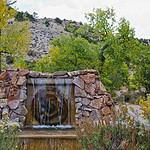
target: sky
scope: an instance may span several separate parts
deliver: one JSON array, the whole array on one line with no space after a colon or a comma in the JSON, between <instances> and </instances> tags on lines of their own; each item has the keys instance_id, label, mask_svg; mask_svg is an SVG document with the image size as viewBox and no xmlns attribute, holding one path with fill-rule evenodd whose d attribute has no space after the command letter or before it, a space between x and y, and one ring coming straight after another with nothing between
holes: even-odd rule
<instances>
[{"instance_id":1,"label":"sky","mask_svg":"<svg viewBox=\"0 0 150 150\"><path fill-rule=\"evenodd\" d=\"M104 9L109 7L110 8L114 8L117 18L125 17L126 19L130 21L132 27L136 28L135 29L136 36L139 38L149 38L150 40L150 0L17 0L16 7L19 11L27 11L30 13L37 12L40 19L45 17L50 18L54 18L58 17L62 19L70 19L72 20L85 22L85 14L93 11L94 8L102 8Z\"/></svg>"}]
</instances>

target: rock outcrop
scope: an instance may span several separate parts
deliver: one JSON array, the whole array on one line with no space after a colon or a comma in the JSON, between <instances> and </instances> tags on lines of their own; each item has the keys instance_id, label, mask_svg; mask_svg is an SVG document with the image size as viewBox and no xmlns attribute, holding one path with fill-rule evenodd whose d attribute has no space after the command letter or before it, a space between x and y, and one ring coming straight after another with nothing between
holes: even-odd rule
<instances>
[{"instance_id":1,"label":"rock outcrop","mask_svg":"<svg viewBox=\"0 0 150 150\"><path fill-rule=\"evenodd\" d=\"M50 41L54 38L62 34L70 34L70 33L66 31L66 29L67 25L71 23L75 25L73 26L79 27L80 25L80 23L78 22L74 22L67 20L54 19L48 18L44 18L42 19L36 19L36 21L32 22L30 22L30 28L32 40L31 39L30 51L28 55L28 61L32 61L36 60L44 55L48 54L50 46Z\"/></svg>"}]
</instances>

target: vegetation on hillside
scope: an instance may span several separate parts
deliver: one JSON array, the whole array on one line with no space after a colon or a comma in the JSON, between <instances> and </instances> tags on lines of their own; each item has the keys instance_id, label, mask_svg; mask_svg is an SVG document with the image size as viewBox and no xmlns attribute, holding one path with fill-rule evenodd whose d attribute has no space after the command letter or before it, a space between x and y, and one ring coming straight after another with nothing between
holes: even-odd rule
<instances>
[{"instance_id":1,"label":"vegetation on hillside","mask_svg":"<svg viewBox=\"0 0 150 150\"><path fill-rule=\"evenodd\" d=\"M83 150L129 150L149 150L150 144L150 131L145 129L144 125L141 125L140 123L130 116L129 116L127 111L128 109L126 105L121 105L120 108L121 112L117 112L115 121L111 123L112 124L106 122L106 120L102 120L100 124L98 125L94 125L92 120L85 120L81 123L79 128L77 130L78 137L81 144Z\"/></svg>"},{"instance_id":2,"label":"vegetation on hillside","mask_svg":"<svg viewBox=\"0 0 150 150\"><path fill-rule=\"evenodd\" d=\"M129 21L124 18L122 18L117 22L114 10L109 8L105 10L99 9L95 10L91 13L86 15L87 20L88 22L78 28L71 25L66 28L70 31L72 35L64 35L54 39L52 42L53 46L50 50L49 55L38 60L35 65L34 70L41 71L46 72L44 71L51 72L61 70L66 70L68 71L82 69L97 69L101 76L102 81L109 91L116 90L123 86L125 86L132 90L137 89L142 86L146 87L147 91L149 91L150 83L150 74L149 70L150 64L150 46L143 43L138 40L135 36L134 29L130 25Z\"/></svg>"},{"instance_id":3,"label":"vegetation on hillside","mask_svg":"<svg viewBox=\"0 0 150 150\"><path fill-rule=\"evenodd\" d=\"M74 38L76 37L63 35L57 38L55 38L52 42L53 46L50 50L50 51L49 55L44 57L37 61L34 69L38 71L47 72L51 72L63 70L70 71L76 70L85 69L91 68L98 69L99 64L98 53L98 49L97 45L90 43L85 39L80 37Z\"/></svg>"},{"instance_id":4,"label":"vegetation on hillside","mask_svg":"<svg viewBox=\"0 0 150 150\"><path fill-rule=\"evenodd\" d=\"M1 0L3 1L0 1L0 39L0 58L1 58L0 62L2 67L5 67L6 63L5 64L5 59L9 58L8 62L10 59L14 62L17 67L23 67L24 65L24 60L26 57L29 50L30 38L29 23L28 21L18 22L14 22L14 19L16 14L16 10L14 9L9 5L8 4L6 0ZM11 5L11 0L10 3Z\"/></svg>"}]
</instances>

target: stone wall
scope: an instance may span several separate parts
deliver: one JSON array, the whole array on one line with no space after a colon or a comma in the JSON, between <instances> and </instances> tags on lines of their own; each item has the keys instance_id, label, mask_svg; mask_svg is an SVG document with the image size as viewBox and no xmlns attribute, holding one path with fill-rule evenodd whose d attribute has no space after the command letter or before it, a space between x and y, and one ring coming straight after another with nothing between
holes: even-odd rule
<instances>
[{"instance_id":1,"label":"stone wall","mask_svg":"<svg viewBox=\"0 0 150 150\"><path fill-rule=\"evenodd\" d=\"M70 72L56 72L52 74L35 72L30 71L26 70L7 70L0 75L0 119L2 119L2 115L5 111L9 114L10 122L17 122L22 128L25 124L25 120L29 110L26 109L25 103L28 99L27 94L27 79L32 78L57 78L66 78L72 79L72 83L74 86L74 90L75 110L76 110L74 115L75 115L76 124L78 124L83 120L89 118L93 120L94 122L98 123L103 120L107 121L105 122L110 122L113 118L115 114L114 113L114 106L110 94L107 93L105 88L99 79L99 76L96 70L85 70Z\"/></svg>"}]
</instances>

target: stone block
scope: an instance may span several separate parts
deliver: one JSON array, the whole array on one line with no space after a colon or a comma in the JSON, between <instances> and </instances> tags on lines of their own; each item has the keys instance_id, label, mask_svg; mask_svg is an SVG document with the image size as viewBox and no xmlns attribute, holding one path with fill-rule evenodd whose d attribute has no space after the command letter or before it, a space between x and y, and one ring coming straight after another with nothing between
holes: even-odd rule
<instances>
[{"instance_id":1,"label":"stone block","mask_svg":"<svg viewBox=\"0 0 150 150\"><path fill-rule=\"evenodd\" d=\"M11 80L11 84L16 85L18 80L18 79L17 75L14 75Z\"/></svg>"},{"instance_id":2,"label":"stone block","mask_svg":"<svg viewBox=\"0 0 150 150\"><path fill-rule=\"evenodd\" d=\"M77 78L76 76L72 82L73 83L77 86L83 90L84 88L84 82L78 75Z\"/></svg>"},{"instance_id":3,"label":"stone block","mask_svg":"<svg viewBox=\"0 0 150 150\"><path fill-rule=\"evenodd\" d=\"M101 99L95 99L91 101L90 106L96 109L100 109L104 106L103 102L103 98L99 98Z\"/></svg>"},{"instance_id":4,"label":"stone block","mask_svg":"<svg viewBox=\"0 0 150 150\"><path fill-rule=\"evenodd\" d=\"M21 69L21 71L20 69L18 73L19 75L20 76L25 76L29 74L29 70L25 69Z\"/></svg>"},{"instance_id":5,"label":"stone block","mask_svg":"<svg viewBox=\"0 0 150 150\"><path fill-rule=\"evenodd\" d=\"M10 100L12 101L8 101L8 105L11 110L13 110L17 109L17 108L19 105L19 100Z\"/></svg>"},{"instance_id":6,"label":"stone block","mask_svg":"<svg viewBox=\"0 0 150 150\"><path fill-rule=\"evenodd\" d=\"M20 76L17 82L17 85L20 86L24 85L26 82L26 77L24 76Z\"/></svg>"},{"instance_id":7,"label":"stone block","mask_svg":"<svg viewBox=\"0 0 150 150\"><path fill-rule=\"evenodd\" d=\"M0 74L0 80L8 80L6 81L10 80L10 76L8 72L9 71L6 71Z\"/></svg>"},{"instance_id":8,"label":"stone block","mask_svg":"<svg viewBox=\"0 0 150 150\"><path fill-rule=\"evenodd\" d=\"M76 100L75 101L76 103L81 102L82 98L78 97L74 99Z\"/></svg>"},{"instance_id":9,"label":"stone block","mask_svg":"<svg viewBox=\"0 0 150 150\"><path fill-rule=\"evenodd\" d=\"M96 78L96 75L91 73L87 73L86 75L80 75L80 78L87 84L94 83Z\"/></svg>"},{"instance_id":10,"label":"stone block","mask_svg":"<svg viewBox=\"0 0 150 150\"><path fill-rule=\"evenodd\" d=\"M90 104L91 101L90 100L86 98L82 98L81 101L82 105L86 106Z\"/></svg>"},{"instance_id":11,"label":"stone block","mask_svg":"<svg viewBox=\"0 0 150 150\"><path fill-rule=\"evenodd\" d=\"M95 92L101 95L101 94L105 94L106 90L104 86L101 81L97 80L96 81L95 86L96 84Z\"/></svg>"},{"instance_id":12,"label":"stone block","mask_svg":"<svg viewBox=\"0 0 150 150\"><path fill-rule=\"evenodd\" d=\"M75 96L78 97L86 97L86 95L87 95L85 91L76 86L75 87Z\"/></svg>"},{"instance_id":13,"label":"stone block","mask_svg":"<svg viewBox=\"0 0 150 150\"><path fill-rule=\"evenodd\" d=\"M21 115L22 116L26 116L28 112L28 111L24 105L20 104L19 103L19 107L15 110L14 111L15 113Z\"/></svg>"},{"instance_id":14,"label":"stone block","mask_svg":"<svg viewBox=\"0 0 150 150\"><path fill-rule=\"evenodd\" d=\"M95 84L85 84L85 91L89 94L93 96L95 95Z\"/></svg>"},{"instance_id":15,"label":"stone block","mask_svg":"<svg viewBox=\"0 0 150 150\"><path fill-rule=\"evenodd\" d=\"M81 108L82 104L80 102L75 104L76 110L81 110Z\"/></svg>"}]
</instances>

